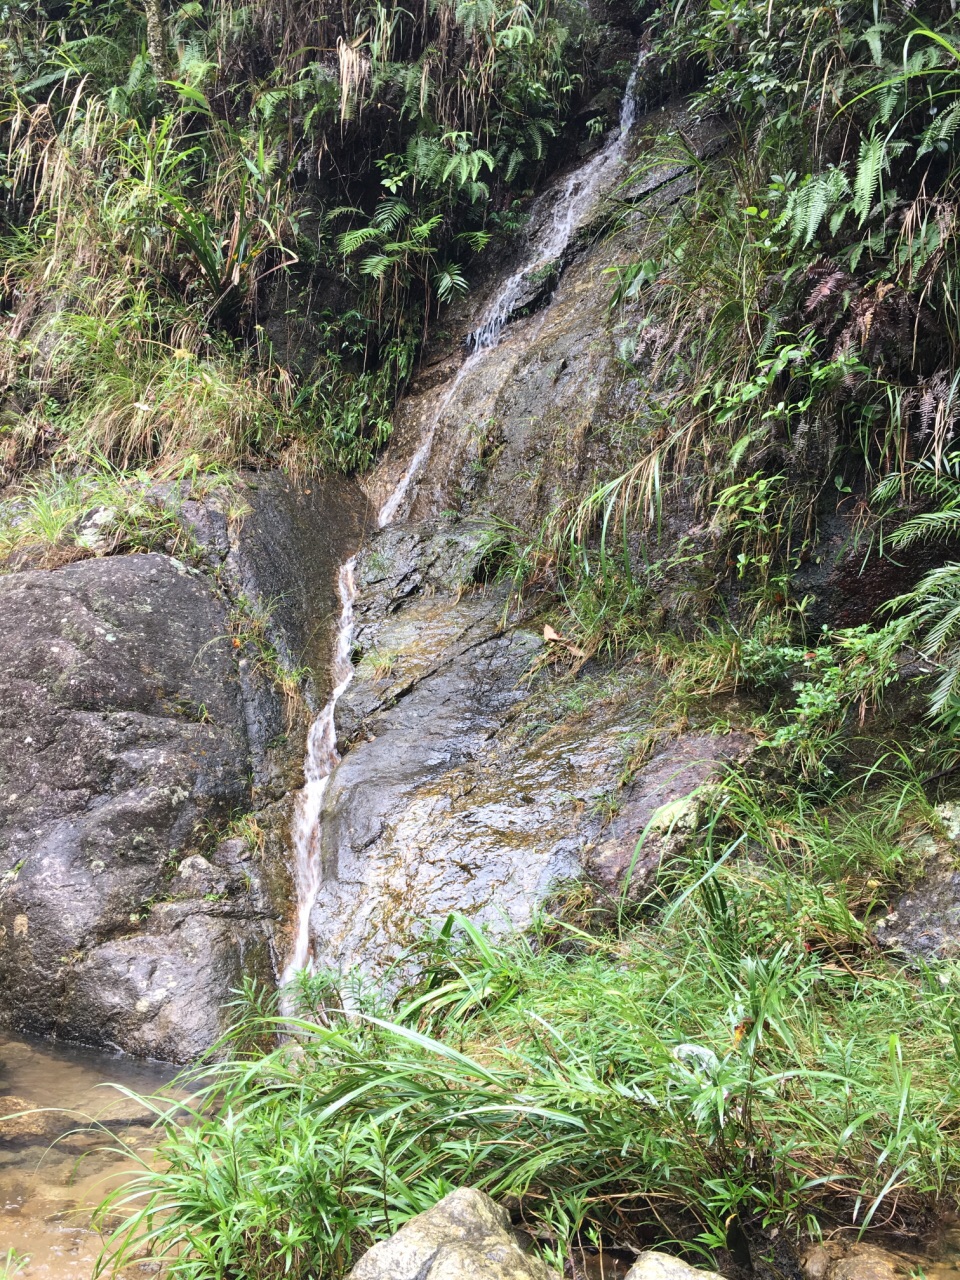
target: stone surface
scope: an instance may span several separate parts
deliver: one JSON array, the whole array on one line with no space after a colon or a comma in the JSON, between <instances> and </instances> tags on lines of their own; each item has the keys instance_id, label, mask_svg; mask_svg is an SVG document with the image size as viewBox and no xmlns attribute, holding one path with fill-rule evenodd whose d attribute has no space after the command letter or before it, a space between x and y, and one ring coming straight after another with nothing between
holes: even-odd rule
<instances>
[{"instance_id":1,"label":"stone surface","mask_svg":"<svg viewBox=\"0 0 960 1280\"><path fill-rule=\"evenodd\" d=\"M507 1212L484 1193L473 1189L461 1188L449 1194L430 1209L407 1222L394 1237L376 1245L365 1254L351 1271L349 1280L557 1280L556 1275L539 1259L523 1252L511 1231Z\"/></svg>"},{"instance_id":2,"label":"stone surface","mask_svg":"<svg viewBox=\"0 0 960 1280\"><path fill-rule=\"evenodd\" d=\"M82 561L56 571L16 574L0 579L0 609L15 623L0 631L0 1015L17 1027L61 1034L174 1059L188 1058L211 1042L222 1023L221 1003L247 961L251 971L269 974L265 910L252 891L257 869L225 871L218 886L204 884L198 899L165 908L182 859L249 797L250 754L240 687L223 604L203 577L166 556L153 554Z\"/></svg>"},{"instance_id":3,"label":"stone surface","mask_svg":"<svg viewBox=\"0 0 960 1280\"><path fill-rule=\"evenodd\" d=\"M828 1241L808 1248L802 1256L801 1265L805 1280L901 1280L922 1270L924 1259L906 1254L901 1255L865 1242Z\"/></svg>"},{"instance_id":4,"label":"stone surface","mask_svg":"<svg viewBox=\"0 0 960 1280\"><path fill-rule=\"evenodd\" d=\"M31 1144L52 1140L59 1136L63 1129L62 1113L37 1107L30 1100L14 1095L0 1096L0 1144Z\"/></svg>"},{"instance_id":5,"label":"stone surface","mask_svg":"<svg viewBox=\"0 0 960 1280\"><path fill-rule=\"evenodd\" d=\"M621 806L612 821L610 833L589 856L588 869L605 888L612 891L627 891L632 898L641 897L653 887L661 864L681 853L709 794L710 784L716 782L731 762L743 760L753 749L753 741L745 735L733 733L721 736L688 733L656 753L623 794Z\"/></svg>"},{"instance_id":6,"label":"stone surface","mask_svg":"<svg viewBox=\"0 0 960 1280\"><path fill-rule=\"evenodd\" d=\"M232 593L259 603L269 617L270 637L290 667L304 667L322 683L329 660L333 627L338 608L336 582L339 563L353 551L370 516L367 501L359 487L341 479L309 477L298 482L279 472L244 473L237 498L245 510L243 517L230 521L214 502L206 501L187 507L185 514L194 520L198 529L207 521L208 537L230 581Z\"/></svg>"},{"instance_id":7,"label":"stone surface","mask_svg":"<svg viewBox=\"0 0 960 1280\"><path fill-rule=\"evenodd\" d=\"M921 868L912 885L897 898L888 914L876 922L873 934L881 945L904 955L921 957L926 960L956 959L960 952L960 806L949 803L938 806L937 813L943 824L942 830L932 834L926 831L918 832L913 841L913 851L921 859Z\"/></svg>"},{"instance_id":8,"label":"stone surface","mask_svg":"<svg viewBox=\"0 0 960 1280\"><path fill-rule=\"evenodd\" d=\"M427 927L458 911L496 931L525 928L556 885L581 877L597 841L608 840L606 865L620 858L642 806L631 801L611 832L604 831L605 815L618 794L623 763L643 725L643 702L608 697L595 687L576 710L580 686L572 677L557 685L556 698L570 700L570 712L542 714L549 699L551 654L544 652L543 619L517 619L507 589L483 581L497 572L490 531L532 532L553 507L590 487L601 462L608 463L616 426L634 415L643 383L620 359L618 322L608 306L610 266L633 260L651 202L667 206L689 188L683 170L667 164L638 182L623 230L601 244L583 226L555 265L521 294L499 345L465 360L458 350L425 367L399 408L396 440L366 486L379 509L417 454L423 461L396 512L395 524L377 533L357 565L355 678L336 708L341 757L325 791L320 840L324 877L311 916L314 953L321 966L381 970L392 964ZM450 323L469 333L498 282L492 279ZM538 222L564 183L535 201L529 239L536 244ZM646 121L652 133L670 123L665 112ZM602 683L610 671L591 668L589 681ZM498 281L521 264L504 261ZM597 206L594 231L606 214Z\"/></svg>"},{"instance_id":9,"label":"stone surface","mask_svg":"<svg viewBox=\"0 0 960 1280\"><path fill-rule=\"evenodd\" d=\"M469 547L459 536L423 528L388 530L358 562L356 675L337 707L342 758L325 792L321 835L323 882L311 917L315 954L322 965L342 972L358 964L370 972L387 968L431 924L460 911L496 931L524 928L555 885L581 876L587 848L601 833L598 800L615 788L629 744L642 722L643 708L627 694L609 699L562 686L571 709L549 707L551 680L530 674L543 652L542 631L515 625L503 628L505 593L462 582L455 594L449 579L472 564Z\"/></svg>"},{"instance_id":10,"label":"stone surface","mask_svg":"<svg viewBox=\"0 0 960 1280\"><path fill-rule=\"evenodd\" d=\"M706 1269L696 1268L680 1259L658 1251L649 1251L642 1254L628 1272L624 1280L722 1280L719 1273Z\"/></svg>"}]
</instances>

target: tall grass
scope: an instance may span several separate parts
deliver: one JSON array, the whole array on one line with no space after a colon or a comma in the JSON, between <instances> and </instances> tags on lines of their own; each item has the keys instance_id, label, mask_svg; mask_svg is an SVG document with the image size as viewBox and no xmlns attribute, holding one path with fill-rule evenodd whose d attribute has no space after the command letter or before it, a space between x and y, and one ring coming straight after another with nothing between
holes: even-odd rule
<instances>
[{"instance_id":1,"label":"tall grass","mask_svg":"<svg viewBox=\"0 0 960 1280\"><path fill-rule=\"evenodd\" d=\"M105 1267L143 1248L167 1259L172 1277L340 1276L361 1250L460 1183L519 1198L519 1217L555 1260L580 1241L635 1246L654 1234L710 1256L725 1246L732 1223L757 1240L776 1227L788 1237L833 1228L907 1228L935 1199L956 1190L960 1029L955 964L913 972L884 959L870 943L868 922L909 867L910 837L936 821L910 778L822 812L801 804L769 814L749 786L731 785L687 866L672 869L669 897L649 901L643 914L604 934L545 918L534 937L494 941L453 917L420 953L421 979L398 993L357 978L303 978L295 1022L258 1012L242 1019L221 1049L227 1058L194 1074L195 1102L188 1119L166 1116L158 1166L108 1201L105 1212L132 1214L113 1237Z\"/></svg>"}]
</instances>

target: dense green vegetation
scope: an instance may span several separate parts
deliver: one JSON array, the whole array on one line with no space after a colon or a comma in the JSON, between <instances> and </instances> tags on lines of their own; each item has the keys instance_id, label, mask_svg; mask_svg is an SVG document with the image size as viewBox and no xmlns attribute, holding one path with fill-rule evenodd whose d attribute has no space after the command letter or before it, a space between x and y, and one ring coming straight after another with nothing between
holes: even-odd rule
<instances>
[{"instance_id":1,"label":"dense green vegetation","mask_svg":"<svg viewBox=\"0 0 960 1280\"><path fill-rule=\"evenodd\" d=\"M311 5L183 3L166 12L162 2L39 4L3 4L0 220L6 317L0 337L3 394L2 463L6 478L53 452L64 467L94 458L169 475L199 465L251 462L351 469L366 464L389 432L389 411L423 335L444 304L467 287L466 266L495 232L511 231L513 201L549 162L552 141L589 86L597 27L579 8L476 1L455 7L429 4L415 15L400 5L346 5L334 17Z\"/></svg>"},{"instance_id":2,"label":"dense green vegetation","mask_svg":"<svg viewBox=\"0 0 960 1280\"><path fill-rule=\"evenodd\" d=\"M456 919L422 947L413 985L342 989L326 975L303 979L296 1026L250 992L224 1062L200 1077L194 1115L167 1118L161 1168L145 1176L143 1206L114 1240L120 1260L149 1240L184 1278L341 1275L365 1245L464 1181L519 1198L520 1216L559 1265L579 1243L679 1242L700 1256L844 1226L912 1230L939 1200L957 1198L957 966L898 962L878 949L871 926L918 866L923 837L942 837L936 787L953 776L960 709L960 484L956 224L960 202L960 24L947 3L810 5L782 0L679 0L633 15L651 51L642 71L649 100L684 91L695 115L723 126L726 145L702 162L676 133L643 158L645 168L672 157L696 168L695 194L648 223L643 252L609 282L625 370L652 391L620 447L620 463L535 529L489 528L489 560L522 598L576 638L577 662L635 657L669 677L625 780L662 736L691 723L719 731L746 722L760 745L749 775L724 782L680 862L648 900L597 901L580 888L526 939L493 943ZM60 8L38 21L32 5L7 6L4 221L6 270L4 466L23 486L6 548L27 530L73 525L91 486L136 486L240 463L352 469L367 464L388 433L390 407L429 324L466 285L471 258L516 225L515 199L550 168L559 131L601 76L599 28L577 9L477 1L449 8L356 7L331 20L302 5L182 6L150 34L154 4ZM863 566L885 559L889 591L870 620L843 628L817 614L807 569L836 513ZM167 537L146 518L118 538ZM677 539L671 510L701 533ZM23 473L53 457L41 480Z\"/></svg>"},{"instance_id":3,"label":"dense green vegetation","mask_svg":"<svg viewBox=\"0 0 960 1280\"><path fill-rule=\"evenodd\" d=\"M747 1231L763 1253L765 1228L817 1234L839 1223L909 1228L931 1203L956 1188L958 1017L955 964L910 973L889 963L870 941L866 920L909 866L912 836L939 825L910 769L889 762L882 786L868 795L862 781L826 812L800 801L772 810L749 784L729 784L695 854L637 916L634 908L599 930L589 914L576 925L545 918L531 939L496 945L453 918L420 952L421 978L392 998L360 981L304 976L298 993L301 1021L251 1011L237 1026L227 1061L192 1077L197 1093L190 1115L168 1120L163 1170L116 1194L109 1208L141 1206L113 1243L121 1258L150 1238L177 1257L173 1274L188 1276L340 1275L364 1246L463 1182L520 1197L520 1217L560 1267L579 1244L633 1245L675 1239L702 1256ZM279 1025L293 1037L274 1048Z\"/></svg>"}]
</instances>

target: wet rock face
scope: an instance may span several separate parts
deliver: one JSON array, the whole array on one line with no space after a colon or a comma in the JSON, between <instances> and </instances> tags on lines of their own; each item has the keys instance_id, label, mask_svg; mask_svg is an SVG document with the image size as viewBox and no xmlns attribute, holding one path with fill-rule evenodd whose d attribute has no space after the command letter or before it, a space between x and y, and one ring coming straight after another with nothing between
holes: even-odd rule
<instances>
[{"instance_id":1,"label":"wet rock face","mask_svg":"<svg viewBox=\"0 0 960 1280\"><path fill-rule=\"evenodd\" d=\"M424 465L410 490L407 510L414 520L427 519L444 510L492 514L528 530L559 503L589 486L595 472L609 462L614 429L633 418L643 396L650 393L640 374L620 359L623 314L611 309L611 271L638 259L652 208L666 209L691 189L685 167L664 163L618 194L619 206L634 205L613 238L593 237L606 215L602 199L558 260L529 275L498 346L474 358L426 367L398 409L396 438L368 484L377 505L388 496L425 435L433 435ZM649 115L633 142L639 154L656 134L679 122L687 137L697 135L697 126L680 111L666 110ZM476 327L476 315L452 318L467 334ZM528 234L534 250L539 229L535 215ZM713 149L717 139L704 131L702 150ZM534 215L551 193L545 193L530 212Z\"/></svg>"},{"instance_id":2,"label":"wet rock face","mask_svg":"<svg viewBox=\"0 0 960 1280\"><path fill-rule=\"evenodd\" d=\"M203 842L204 832L248 799L251 764L242 702L223 604L205 580L166 556L154 554L83 561L53 572L28 572L0 579L0 608L12 624L0 630L0 1016L20 1028L61 1034L182 1061L206 1046L221 1027L218 1006L246 960L253 972L268 970L263 915L250 889L255 877L228 848L211 879L192 888L182 859Z\"/></svg>"},{"instance_id":3,"label":"wet rock face","mask_svg":"<svg viewBox=\"0 0 960 1280\"><path fill-rule=\"evenodd\" d=\"M601 832L600 799L615 788L630 744L642 724L643 707L627 698L576 704L569 714L547 713L550 679L531 674L544 646L536 631L504 623L506 596L499 588L481 589L461 577L457 594L450 584L476 561L476 542L441 527L387 529L358 563L356 675L336 710L343 758L328 784L321 826L323 883L311 917L315 954L322 966L342 971L358 964L368 971L386 968L429 925L459 911L497 931L525 927L555 884L582 876L585 854ZM575 705L577 689L566 692Z\"/></svg>"},{"instance_id":4,"label":"wet rock face","mask_svg":"<svg viewBox=\"0 0 960 1280\"><path fill-rule=\"evenodd\" d=\"M216 501L187 502L182 515L208 551L212 563L222 567L234 595L261 602L269 615L272 639L290 667L305 667L312 673L322 673L329 662L332 629L338 606L336 583L338 564L355 548L368 517L366 498L357 486L343 479L311 477L298 482L281 473L246 473L238 495L246 514L232 523Z\"/></svg>"},{"instance_id":5,"label":"wet rock face","mask_svg":"<svg viewBox=\"0 0 960 1280\"><path fill-rule=\"evenodd\" d=\"M622 795L620 807L612 821L609 833L588 856L588 869L605 889L617 892L626 891L631 898L640 898L654 886L661 864L682 852L708 796L710 784L718 780L729 763L745 759L752 749L752 740L740 733L722 736L686 734L654 755Z\"/></svg>"},{"instance_id":6,"label":"wet rock face","mask_svg":"<svg viewBox=\"0 0 960 1280\"><path fill-rule=\"evenodd\" d=\"M396 440L368 483L374 505L395 515L398 522L377 534L358 562L356 678L336 708L341 761L327 784L321 818L322 885L311 916L315 959L333 970L386 968L427 927L458 911L494 930L526 927L555 884L582 876L599 841L606 841L602 866L610 886L617 884L636 842L636 823L666 797L631 797L611 833L604 830L605 804L617 793L630 740L643 730L643 702L587 695L588 712L542 718L551 683L543 673L543 622L523 624L509 615L507 590L482 584L483 527L532 531L557 503L585 493L609 456L617 425L633 417L643 393L640 377L620 360L618 320L610 311L610 268L635 259L650 201L670 205L689 187L679 166L666 165L638 181L623 229L601 244L583 227L556 260L531 274L517 294L499 346L427 367L400 407ZM470 333L496 288L473 315L453 320ZM653 132L667 124L666 113L647 122ZM691 789L702 779L688 769Z\"/></svg>"},{"instance_id":7,"label":"wet rock face","mask_svg":"<svg viewBox=\"0 0 960 1280\"><path fill-rule=\"evenodd\" d=\"M511 1231L507 1212L484 1193L470 1188L462 1188L450 1193L430 1209L411 1219L390 1239L377 1244L362 1257L350 1274L349 1280L559 1280L540 1259L524 1253Z\"/></svg>"},{"instance_id":8,"label":"wet rock face","mask_svg":"<svg viewBox=\"0 0 960 1280\"><path fill-rule=\"evenodd\" d=\"M938 806L937 813L943 825L941 831L933 835L927 833L917 836L913 850L921 859L920 872L915 881L895 902L891 911L877 923L874 931L877 941L883 946L903 955L918 956L926 960L955 959L960 955L960 804L949 803Z\"/></svg>"}]
</instances>

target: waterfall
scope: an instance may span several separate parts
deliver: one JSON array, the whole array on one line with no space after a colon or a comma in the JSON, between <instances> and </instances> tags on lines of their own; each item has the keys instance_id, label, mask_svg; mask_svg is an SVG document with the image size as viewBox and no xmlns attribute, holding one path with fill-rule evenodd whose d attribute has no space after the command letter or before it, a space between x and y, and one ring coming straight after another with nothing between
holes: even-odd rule
<instances>
[{"instance_id":1,"label":"waterfall","mask_svg":"<svg viewBox=\"0 0 960 1280\"><path fill-rule=\"evenodd\" d=\"M635 84L645 54L640 54L626 85L617 128L611 132L602 147L558 186L550 189L535 202L532 220L536 223L543 207L548 209L543 232L539 237L534 258L504 281L479 318L479 322L467 339L468 355L434 409L422 442L407 466L397 485L380 510L378 524L382 528L393 521L403 505L410 486L419 475L429 457L437 428L447 408L454 400L463 381L490 350L495 349L531 275L558 260L598 198L609 190L617 176L636 115Z\"/></svg>"},{"instance_id":2,"label":"waterfall","mask_svg":"<svg viewBox=\"0 0 960 1280\"><path fill-rule=\"evenodd\" d=\"M626 87L618 125L599 150L557 187L550 190L534 205L534 217L548 204L550 209L533 259L504 282L483 312L468 340L469 353L437 404L424 431L423 440L378 513L378 528L391 524L403 508L410 485L418 478L430 455L436 431L446 409L454 401L465 377L495 348L531 274L558 259L598 197L608 191L617 174L636 114L635 84L643 54L634 67ZM328 780L340 758L336 748L335 709L352 678L353 610L355 597L354 556L339 568L338 590L341 607L333 663L334 690L309 730L304 769L305 784L296 799L291 831L297 901L295 941L281 977L281 986L286 985L298 970L313 967L310 928L311 913L322 884L321 813Z\"/></svg>"},{"instance_id":3,"label":"waterfall","mask_svg":"<svg viewBox=\"0 0 960 1280\"><path fill-rule=\"evenodd\" d=\"M327 702L313 722L309 731L304 767L305 782L296 800L291 830L298 909L296 934L290 957L281 977L281 986L285 985L299 969L311 967L310 913L319 891L323 876L320 814L329 777L340 758L336 748L335 712L337 703L352 679L353 608L356 592L354 573L355 556L339 567L338 592L341 607L332 666L334 688Z\"/></svg>"},{"instance_id":4,"label":"waterfall","mask_svg":"<svg viewBox=\"0 0 960 1280\"><path fill-rule=\"evenodd\" d=\"M568 177L559 188L549 190L541 200L550 203L551 207L539 240L537 256L507 279L468 338L470 350L479 351L495 347L531 275L557 261L566 248L577 229L600 195L607 191L618 171L629 135L636 118L635 85L643 54L635 64L626 86L617 129L611 132L600 149Z\"/></svg>"}]
</instances>

